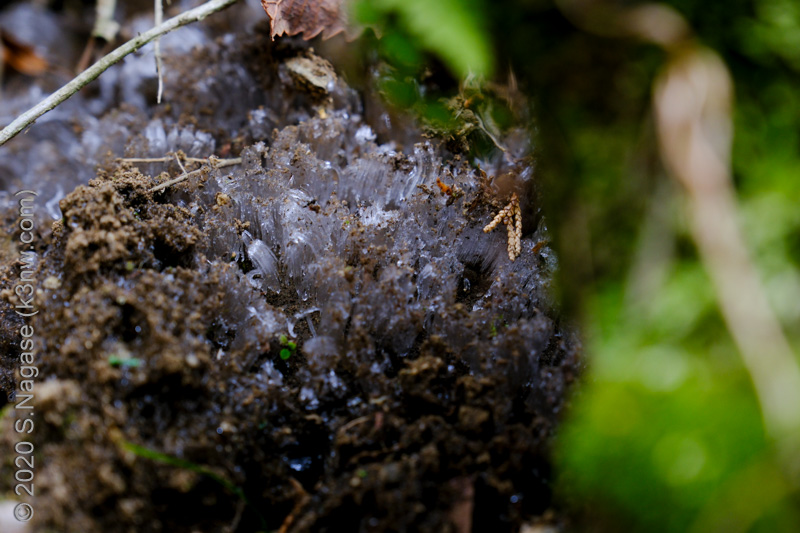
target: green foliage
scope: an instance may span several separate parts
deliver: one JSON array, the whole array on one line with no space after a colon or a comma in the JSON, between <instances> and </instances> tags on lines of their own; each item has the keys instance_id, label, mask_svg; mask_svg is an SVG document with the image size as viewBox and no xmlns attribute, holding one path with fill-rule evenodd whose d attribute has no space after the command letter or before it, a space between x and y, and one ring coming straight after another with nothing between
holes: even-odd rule
<instances>
[{"instance_id":1,"label":"green foliage","mask_svg":"<svg viewBox=\"0 0 800 533\"><path fill-rule=\"evenodd\" d=\"M461 149L483 154L494 148L491 138L495 124L509 124L508 115L503 106L493 105L496 99L488 93L482 94L484 88L478 80L487 80L495 69L490 35L484 23L489 6L481 0L447 0L432 2L421 0L357 0L353 10L358 22L375 30L367 40L382 61L373 81L378 91L393 108L411 111L428 131L450 140ZM481 103L467 110L461 85L466 80L472 80L473 91L479 98L468 100Z\"/></svg>"},{"instance_id":2,"label":"green foliage","mask_svg":"<svg viewBox=\"0 0 800 533\"><path fill-rule=\"evenodd\" d=\"M471 73L484 76L490 75L493 67L492 51L486 30L481 23L482 2L466 0L361 0L355 4L356 17L361 23L381 28L385 33L382 49L385 55L395 64L415 68L423 63L422 51L427 51L441 58L456 78L464 78Z\"/></svg>"},{"instance_id":3,"label":"green foliage","mask_svg":"<svg viewBox=\"0 0 800 533\"><path fill-rule=\"evenodd\" d=\"M785 63L795 70L800 70L800 4L792 0L758 0L753 2L755 17L742 18L738 27L744 50L748 55L762 62L775 64L776 60Z\"/></svg>"},{"instance_id":4,"label":"green foliage","mask_svg":"<svg viewBox=\"0 0 800 533\"><path fill-rule=\"evenodd\" d=\"M601 530L662 531L800 531L800 494L764 432L755 394L720 312L713 287L685 229L685 197L655 163L657 152L648 109L652 82L662 60L642 46L628 45L623 61L608 59L608 86L581 87L573 100L549 107L545 121L564 135L560 141L548 142L550 167L560 173L552 178L562 214L550 218L561 244L563 294L580 301L590 369L555 447L560 474L558 487L563 497L590 511L585 524L602 523ZM742 2L718 7L689 0L676 2L706 43L713 43L728 62L736 83L735 134L732 164L739 197L742 227L769 298L793 343L800 344L800 216L796 169L800 167L800 101L794 64L774 41L791 42L791 37L742 30L766 23L761 8L770 2L756 2L755 18ZM617 102L593 93L616 87ZM602 40L574 34L566 38L576 43ZM583 248L568 247L583 230ZM568 65L578 60L567 54L558 59ZM587 255L593 261L589 270L584 267ZM794 20L791 9L782 15Z\"/></svg>"},{"instance_id":5,"label":"green foliage","mask_svg":"<svg viewBox=\"0 0 800 533\"><path fill-rule=\"evenodd\" d=\"M753 524L783 502L792 492L776 465L769 442L765 439L759 409L746 374L739 364L732 345L716 312L709 282L697 263L686 261L673 267L661 289L644 301L634 302L614 285L596 295L590 321L594 328L588 333L592 372L575 402L569 418L554 446L560 470L559 488L564 499L603 514L611 514L617 527L638 531L695 531L724 530L732 511L715 507L715 502L742 477L756 475L762 487L774 487L771 496L750 507L746 520ZM789 507L771 518L776 531L793 531L800 526L800 516ZM753 487L744 485L727 497L752 502ZM714 335L701 334L709 329Z\"/></svg>"}]
</instances>

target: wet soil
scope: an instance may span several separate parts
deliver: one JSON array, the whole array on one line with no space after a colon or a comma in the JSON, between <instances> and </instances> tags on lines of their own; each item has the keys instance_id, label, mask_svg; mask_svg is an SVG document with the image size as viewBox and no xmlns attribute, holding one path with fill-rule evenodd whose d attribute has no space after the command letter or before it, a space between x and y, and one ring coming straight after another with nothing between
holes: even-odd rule
<instances>
[{"instance_id":1,"label":"wet soil","mask_svg":"<svg viewBox=\"0 0 800 533\"><path fill-rule=\"evenodd\" d=\"M549 303L548 288L555 264L542 223L529 216L525 223L522 254L514 263L507 258L505 231L484 235L482 228L506 200L492 181L498 176L515 177L528 214L537 211L531 159L498 157L477 164L414 131L394 131L373 101L339 81L329 95L313 95L286 72L285 59L309 53L304 42L271 43L262 26L236 32L211 27L193 49L166 56L168 105L137 107L116 89L111 100L66 119L80 149L58 148L80 172L66 178L55 163L33 177L22 169L4 179L6 188L36 187L58 203L58 221L39 205L35 250L38 316L26 320L14 313L14 286L19 280L17 208L5 197L0 268L0 387L13 405L19 379L20 327L28 323L35 329L37 376L35 398L36 515L30 531L90 532L518 531L533 524L559 525L551 493L550 448L567 392L578 372L580 345ZM240 165L204 171L183 183L153 193L153 187L182 172L173 161L149 163L117 162L115 157L157 157L181 151L195 157L243 157ZM0 493L13 500L15 412L7 407L2 418ZM32 139L0 153L6 168L15 170L8 158L34 149L55 132L32 129ZM438 178L463 193L455 199L436 186ZM76 104L76 111L103 98L101 90ZM134 96L149 95L152 79L146 78Z\"/></svg>"}]
</instances>

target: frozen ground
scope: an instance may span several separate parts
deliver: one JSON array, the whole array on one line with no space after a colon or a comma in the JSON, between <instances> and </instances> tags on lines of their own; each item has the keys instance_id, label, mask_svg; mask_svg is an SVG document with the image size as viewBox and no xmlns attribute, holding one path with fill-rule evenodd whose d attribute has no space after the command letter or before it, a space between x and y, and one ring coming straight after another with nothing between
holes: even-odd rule
<instances>
[{"instance_id":1,"label":"frozen ground","mask_svg":"<svg viewBox=\"0 0 800 533\"><path fill-rule=\"evenodd\" d=\"M302 53L302 42L271 42L247 5L213 25L187 28L164 39L166 104L154 106L155 82L152 54L133 56L0 151L0 204L4 207L3 290L18 277L15 190L38 190L36 246L39 314L31 320L38 336L37 448L43 459L37 471L37 514L34 531L98 531L412 531L519 530L522 524L549 519L549 443L577 366L578 344L559 322L546 297L555 264L535 203L532 163L520 150L515 157L472 162L407 128L339 79L323 104L295 84L285 61ZM506 254L506 233L481 231L506 199L496 182L510 182L522 197L526 215L521 256L512 263ZM181 173L177 162L119 163L116 158L159 158L178 151L192 157L242 157L241 164L210 170L157 193L149 189ZM21 319L12 312L8 290L0 314L3 388L11 394ZM45 77L29 88L10 80L0 111L4 120L37 100L54 80ZM25 6L29 15L62 31L65 14ZM3 457L12 443L13 410L3 417ZM13 474L5 462L0 469L0 487L8 492ZM132 13L129 28L148 28L147 19Z\"/></svg>"}]
</instances>

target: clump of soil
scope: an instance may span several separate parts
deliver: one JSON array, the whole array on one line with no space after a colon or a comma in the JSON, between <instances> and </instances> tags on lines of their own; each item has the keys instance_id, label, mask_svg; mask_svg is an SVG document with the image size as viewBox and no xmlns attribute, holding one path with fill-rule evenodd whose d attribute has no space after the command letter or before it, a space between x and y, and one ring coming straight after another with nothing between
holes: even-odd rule
<instances>
[{"instance_id":1,"label":"clump of soil","mask_svg":"<svg viewBox=\"0 0 800 533\"><path fill-rule=\"evenodd\" d=\"M490 179L501 174L529 192L533 169L528 158L491 160L478 169L431 141L410 144L389 138L386 128L367 121L360 96L339 79L326 96L310 95L286 71L284 60L300 53L297 43L271 44L262 28L211 41L205 37L193 51L166 57L177 77L167 84L168 107L155 110L119 104L71 125L80 133L53 150L98 165L94 178L57 200L59 220L50 225L44 208L36 246L39 314L30 321L37 333L36 455L36 531L332 531L517 531L551 509L549 444L577 365L579 344L557 321L546 297L555 264L542 227L527 219L520 258L509 261L504 232L483 233L482 228L505 201ZM12 394L21 319L13 313L12 289L17 270L13 211L3 219L12 241L4 245L0 342L4 350L1 386ZM241 157L242 163L223 168L209 167L185 182L154 192L153 187L182 171L171 161L148 163L115 162L113 157L159 157L179 151L195 156ZM13 458L13 411L6 411L0 443L4 457ZM0 464L0 489L11 494L12 462ZM55 167L37 178L47 191L59 184ZM398 139L414 138L416 133L398 132Z\"/></svg>"}]
</instances>

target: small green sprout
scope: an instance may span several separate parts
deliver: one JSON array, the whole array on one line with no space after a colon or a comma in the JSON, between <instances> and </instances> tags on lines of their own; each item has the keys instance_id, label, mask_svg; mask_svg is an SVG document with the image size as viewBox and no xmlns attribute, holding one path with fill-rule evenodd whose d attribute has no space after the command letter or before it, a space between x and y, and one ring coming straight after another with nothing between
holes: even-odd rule
<instances>
[{"instance_id":1,"label":"small green sprout","mask_svg":"<svg viewBox=\"0 0 800 533\"><path fill-rule=\"evenodd\" d=\"M363 479L367 477L368 473L367 470L362 468L363 469L359 469L357 472L358 477Z\"/></svg>"},{"instance_id":2,"label":"small green sprout","mask_svg":"<svg viewBox=\"0 0 800 533\"><path fill-rule=\"evenodd\" d=\"M492 321L490 328L490 337L493 338L498 335L498 323L501 322L503 327L509 327L508 321L503 320L502 316L496 315Z\"/></svg>"},{"instance_id":3,"label":"small green sprout","mask_svg":"<svg viewBox=\"0 0 800 533\"><path fill-rule=\"evenodd\" d=\"M282 360L286 360L290 358L292 354L296 351L297 347L296 342L290 341L286 335L282 334L279 338L280 345L284 347L280 351L280 357Z\"/></svg>"},{"instance_id":4,"label":"small green sprout","mask_svg":"<svg viewBox=\"0 0 800 533\"><path fill-rule=\"evenodd\" d=\"M123 358L116 355L110 355L108 359L109 364L114 367L139 367L142 363L141 359L135 358Z\"/></svg>"}]
</instances>

